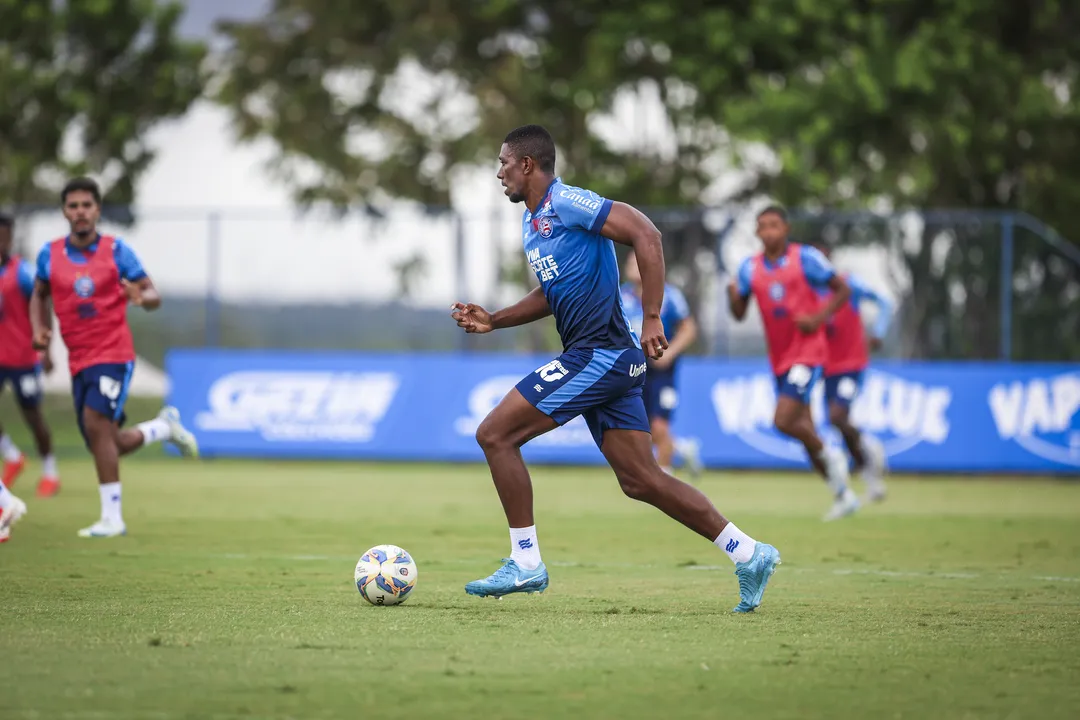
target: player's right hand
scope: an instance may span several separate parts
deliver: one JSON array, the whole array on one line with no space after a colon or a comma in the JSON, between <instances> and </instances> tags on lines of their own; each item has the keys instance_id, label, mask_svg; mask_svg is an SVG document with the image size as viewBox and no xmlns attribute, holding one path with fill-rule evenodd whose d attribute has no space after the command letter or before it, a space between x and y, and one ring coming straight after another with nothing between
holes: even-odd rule
<instances>
[{"instance_id":1,"label":"player's right hand","mask_svg":"<svg viewBox=\"0 0 1080 720\"><path fill-rule=\"evenodd\" d=\"M458 326L464 329L468 333L475 333L480 334L489 332L493 330L492 314L476 304L456 302L451 307L451 317L456 321Z\"/></svg>"},{"instance_id":2,"label":"player's right hand","mask_svg":"<svg viewBox=\"0 0 1080 720\"><path fill-rule=\"evenodd\" d=\"M35 350L44 351L49 348L52 334L52 330L45 328L35 334L32 343L32 345Z\"/></svg>"}]
</instances>

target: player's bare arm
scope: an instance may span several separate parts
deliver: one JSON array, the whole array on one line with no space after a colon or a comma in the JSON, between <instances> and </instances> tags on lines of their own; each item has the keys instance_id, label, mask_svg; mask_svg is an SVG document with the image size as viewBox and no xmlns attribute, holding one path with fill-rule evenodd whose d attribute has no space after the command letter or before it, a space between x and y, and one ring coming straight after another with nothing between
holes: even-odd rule
<instances>
[{"instance_id":1,"label":"player's bare arm","mask_svg":"<svg viewBox=\"0 0 1080 720\"><path fill-rule=\"evenodd\" d=\"M660 358L668 347L661 320L661 309L664 293L665 269L661 233L648 217L635 208L625 203L613 202L610 212L600 233L604 237L634 249L641 277L643 318L641 344L646 355L654 360Z\"/></svg>"},{"instance_id":2,"label":"player's bare arm","mask_svg":"<svg viewBox=\"0 0 1080 720\"><path fill-rule=\"evenodd\" d=\"M153 311L160 307L162 301L161 295L148 275L135 281L122 280L123 287L131 303L142 308L147 311Z\"/></svg>"},{"instance_id":3,"label":"player's bare arm","mask_svg":"<svg viewBox=\"0 0 1080 720\"><path fill-rule=\"evenodd\" d=\"M818 312L808 316L803 316L795 319L796 324L803 332L808 333L815 331L850 299L851 293L851 288L843 277L838 274L834 274L827 284L832 293L829 302Z\"/></svg>"},{"instance_id":4,"label":"player's bare arm","mask_svg":"<svg viewBox=\"0 0 1080 720\"><path fill-rule=\"evenodd\" d=\"M748 309L749 301L749 296L744 296L740 294L737 282L732 280L727 289L728 293L730 311L735 320L740 322L744 319Z\"/></svg>"},{"instance_id":5,"label":"player's bare arm","mask_svg":"<svg viewBox=\"0 0 1080 720\"><path fill-rule=\"evenodd\" d=\"M51 336L51 313L48 300L51 292L49 284L36 278L33 292L30 301L30 315L33 337L33 347L40 351L49 349Z\"/></svg>"},{"instance_id":6,"label":"player's bare arm","mask_svg":"<svg viewBox=\"0 0 1080 720\"><path fill-rule=\"evenodd\" d=\"M515 304L491 314L478 305L467 303L454 303L451 316L467 333L486 333L493 330L518 326L536 321L553 314L541 287L536 287L521 300Z\"/></svg>"}]
</instances>

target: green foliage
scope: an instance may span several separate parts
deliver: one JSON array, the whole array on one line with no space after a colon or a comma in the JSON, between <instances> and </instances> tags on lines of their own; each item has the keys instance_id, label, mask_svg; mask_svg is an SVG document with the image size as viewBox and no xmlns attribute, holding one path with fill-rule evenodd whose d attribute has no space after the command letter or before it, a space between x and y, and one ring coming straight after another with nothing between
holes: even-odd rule
<instances>
[{"instance_id":1,"label":"green foliage","mask_svg":"<svg viewBox=\"0 0 1080 720\"><path fill-rule=\"evenodd\" d=\"M175 30L183 6L178 2L158 3L153 0L85 0L78 2L55 2L51 0L0 0L0 200L16 204L56 202L55 193L65 176L88 172L104 179L112 203L128 203L134 198L136 181L154 157L146 142L147 133L158 120L182 115L201 92L205 80L200 70L205 53L203 44L178 40Z\"/></svg>"},{"instance_id":2,"label":"green foliage","mask_svg":"<svg viewBox=\"0 0 1080 720\"><path fill-rule=\"evenodd\" d=\"M380 192L445 205L454 169L491 161L506 130L528 121L546 124L560 143L562 173L576 182L633 203L655 207L698 203L714 177L734 161L746 170L735 198L764 193L804 208L971 208L1025 211L1068 233L1072 229L1069 211L1080 203L1080 63L1080 6L1059 0L1025 3L913 0L797 0L636 2L632 9L596 0L442 2L438 0L371 0L361 13L332 0L278 0L266 18L225 28L234 43L219 98L234 110L242 137L270 136L281 146L280 170L304 200L369 201ZM926 221L912 238L896 223L883 236L820 220L818 228L846 242L886 242L902 259L913 289L905 303L905 348L915 356L994 357L999 345L995 317L1000 289L1000 229ZM1013 268L1018 357L1067 358L1080 354L1080 270L1042 242L1021 242ZM611 110L618 93L656 87L676 143L671 148L609 147L594 134L596 117ZM1060 304L1062 312L1025 315L1042 297ZM426 98L406 106L420 86L432 88ZM780 163L763 162L760 144L770 149ZM1044 324L1036 337L1027 332L1034 321Z\"/></svg>"}]
</instances>

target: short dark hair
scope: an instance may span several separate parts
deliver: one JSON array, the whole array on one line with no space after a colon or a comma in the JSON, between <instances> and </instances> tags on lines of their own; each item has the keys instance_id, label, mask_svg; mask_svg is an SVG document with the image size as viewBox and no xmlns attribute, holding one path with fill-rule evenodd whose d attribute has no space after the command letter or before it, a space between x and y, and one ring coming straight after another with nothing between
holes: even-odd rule
<instances>
[{"instance_id":1,"label":"short dark hair","mask_svg":"<svg viewBox=\"0 0 1080 720\"><path fill-rule=\"evenodd\" d=\"M14 217L6 213L0 212L0 227L4 227L11 228L14 226Z\"/></svg>"},{"instance_id":2,"label":"short dark hair","mask_svg":"<svg viewBox=\"0 0 1080 720\"><path fill-rule=\"evenodd\" d=\"M62 204L66 203L67 196L72 192L82 191L90 193L94 197L96 204L101 205L102 198L100 188L96 181L88 177L78 177L72 179L67 182L61 192L61 200Z\"/></svg>"},{"instance_id":3,"label":"short dark hair","mask_svg":"<svg viewBox=\"0 0 1080 720\"><path fill-rule=\"evenodd\" d=\"M773 204L768 206L758 213L757 220L768 214L774 214L780 217L780 218L784 223L788 223L788 215L786 210L781 206Z\"/></svg>"},{"instance_id":4,"label":"short dark hair","mask_svg":"<svg viewBox=\"0 0 1080 720\"><path fill-rule=\"evenodd\" d=\"M527 156L533 158L543 172L554 174L556 159L556 150L554 140L548 131L540 125L531 124L519 127L513 130L505 137L504 141L516 158L523 158Z\"/></svg>"}]
</instances>

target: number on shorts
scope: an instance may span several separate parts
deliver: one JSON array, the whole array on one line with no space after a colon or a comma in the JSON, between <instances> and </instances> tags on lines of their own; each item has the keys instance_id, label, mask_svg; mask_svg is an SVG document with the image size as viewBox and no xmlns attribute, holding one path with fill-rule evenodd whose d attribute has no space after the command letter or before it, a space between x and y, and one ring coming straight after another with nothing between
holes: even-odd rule
<instances>
[{"instance_id":1,"label":"number on shorts","mask_svg":"<svg viewBox=\"0 0 1080 720\"><path fill-rule=\"evenodd\" d=\"M101 377L99 381L99 389L102 395L106 398L114 401L119 398L121 391L121 383L113 378L105 377Z\"/></svg>"},{"instance_id":2,"label":"number on shorts","mask_svg":"<svg viewBox=\"0 0 1080 720\"><path fill-rule=\"evenodd\" d=\"M840 379L837 386L837 395L844 400L852 400L856 395L858 388L857 384L853 378L845 377Z\"/></svg>"},{"instance_id":3,"label":"number on shorts","mask_svg":"<svg viewBox=\"0 0 1080 720\"><path fill-rule=\"evenodd\" d=\"M39 377L33 374L25 375L20 378L20 391L23 397L28 398L32 398L38 396L41 391L41 385Z\"/></svg>"},{"instance_id":4,"label":"number on shorts","mask_svg":"<svg viewBox=\"0 0 1080 720\"><path fill-rule=\"evenodd\" d=\"M811 368L805 365L793 365L789 371L787 378L788 383L800 390L805 389L812 379L812 372Z\"/></svg>"},{"instance_id":5,"label":"number on shorts","mask_svg":"<svg viewBox=\"0 0 1080 720\"><path fill-rule=\"evenodd\" d=\"M536 371L544 382L554 382L568 375L567 371L560 361L556 359L543 366Z\"/></svg>"},{"instance_id":6,"label":"number on shorts","mask_svg":"<svg viewBox=\"0 0 1080 720\"><path fill-rule=\"evenodd\" d=\"M678 394L676 389L671 387L665 387L660 390L658 398L660 407L665 410L672 410L678 405Z\"/></svg>"}]
</instances>

